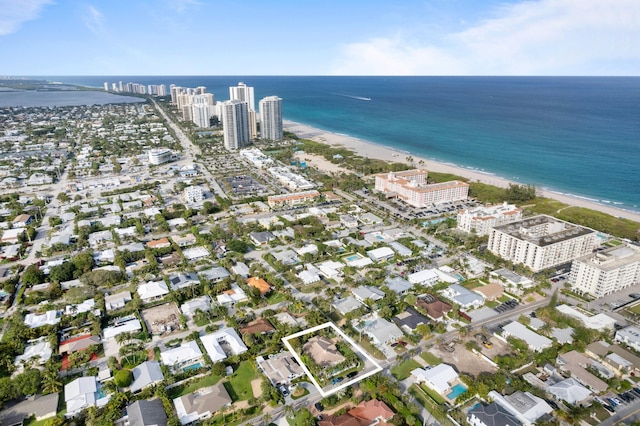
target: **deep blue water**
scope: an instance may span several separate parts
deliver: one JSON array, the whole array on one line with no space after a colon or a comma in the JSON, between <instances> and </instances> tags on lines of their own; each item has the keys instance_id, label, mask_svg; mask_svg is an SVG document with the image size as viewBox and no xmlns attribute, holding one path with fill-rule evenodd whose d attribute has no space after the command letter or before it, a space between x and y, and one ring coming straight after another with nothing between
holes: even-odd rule
<instances>
[{"instance_id":1,"label":"deep blue water","mask_svg":"<svg viewBox=\"0 0 640 426\"><path fill-rule=\"evenodd\" d=\"M580 77L268 77L264 76L114 77L57 77L47 77L47 79L102 88L104 82L135 82L143 84L173 84L189 87L204 85L219 100L229 99L228 87L242 81L255 88L256 102L264 96L277 95L283 98L283 113L286 119L302 122L322 129L350 135L426 157L492 173L509 179L591 199L640 212L640 78Z\"/></svg>"}]
</instances>

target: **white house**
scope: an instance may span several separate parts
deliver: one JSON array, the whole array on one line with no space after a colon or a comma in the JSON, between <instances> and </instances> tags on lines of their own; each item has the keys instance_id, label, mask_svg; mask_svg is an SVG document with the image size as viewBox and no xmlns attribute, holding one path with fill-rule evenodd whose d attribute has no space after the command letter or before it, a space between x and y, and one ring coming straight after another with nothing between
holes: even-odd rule
<instances>
[{"instance_id":1,"label":"white house","mask_svg":"<svg viewBox=\"0 0 640 426\"><path fill-rule=\"evenodd\" d=\"M635 350L640 352L640 329L630 326L617 331L615 335L615 341L624 343Z\"/></svg>"},{"instance_id":2,"label":"white house","mask_svg":"<svg viewBox=\"0 0 640 426\"><path fill-rule=\"evenodd\" d=\"M161 353L161 362L170 368L174 373L188 368L197 366L198 363L202 363L202 357L203 355L196 341L183 342L179 347L162 352Z\"/></svg>"},{"instance_id":3,"label":"white house","mask_svg":"<svg viewBox=\"0 0 640 426\"><path fill-rule=\"evenodd\" d=\"M65 385L64 392L67 411L64 415L68 418L73 417L84 409L95 406L100 407L106 405L110 398L110 395L99 399L97 377L90 376L88 377L81 377Z\"/></svg>"},{"instance_id":4,"label":"white house","mask_svg":"<svg viewBox=\"0 0 640 426\"><path fill-rule=\"evenodd\" d=\"M552 340L538 334L534 332L522 324L516 321L512 321L512 322L503 327L503 335L505 338L511 336L518 338L525 341L531 350L539 352L552 346L553 342Z\"/></svg>"},{"instance_id":5,"label":"white house","mask_svg":"<svg viewBox=\"0 0 640 426\"><path fill-rule=\"evenodd\" d=\"M386 247L382 247L367 251L367 254L371 260L375 262L379 262L389 260L395 256L395 252L389 247L384 246Z\"/></svg>"},{"instance_id":6,"label":"white house","mask_svg":"<svg viewBox=\"0 0 640 426\"><path fill-rule=\"evenodd\" d=\"M228 347L231 352L231 355L238 355L247 351L248 349L234 329L229 327L208 335L202 336L201 339L203 345L212 362L216 362L224 360L228 355L222 347L223 344Z\"/></svg>"},{"instance_id":7,"label":"white house","mask_svg":"<svg viewBox=\"0 0 640 426\"><path fill-rule=\"evenodd\" d=\"M431 286L438 282L439 276L434 270L430 269L426 269L411 274L407 276L407 280L412 284L418 284L426 286Z\"/></svg>"},{"instance_id":8,"label":"white house","mask_svg":"<svg viewBox=\"0 0 640 426\"><path fill-rule=\"evenodd\" d=\"M164 281L156 281L154 282L149 282L138 286L137 291L143 303L148 303L157 300L161 299L170 292L167 285Z\"/></svg>"},{"instance_id":9,"label":"white house","mask_svg":"<svg viewBox=\"0 0 640 426\"><path fill-rule=\"evenodd\" d=\"M427 370L422 368L414 369L411 374L416 378L416 382L420 383L424 383L429 387L437 392L441 395L446 395L451 389L455 382L459 380L459 375L450 365L444 364L440 364Z\"/></svg>"}]
</instances>

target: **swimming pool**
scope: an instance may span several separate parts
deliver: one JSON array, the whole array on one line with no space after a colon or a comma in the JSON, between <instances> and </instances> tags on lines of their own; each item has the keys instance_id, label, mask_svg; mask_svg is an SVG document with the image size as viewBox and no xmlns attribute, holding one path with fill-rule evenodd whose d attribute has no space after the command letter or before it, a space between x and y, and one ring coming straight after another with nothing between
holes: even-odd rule
<instances>
[{"instance_id":1,"label":"swimming pool","mask_svg":"<svg viewBox=\"0 0 640 426\"><path fill-rule=\"evenodd\" d=\"M194 364L183 368L183 371L187 371L199 369L203 367L203 365L200 361L199 363Z\"/></svg>"},{"instance_id":2,"label":"swimming pool","mask_svg":"<svg viewBox=\"0 0 640 426\"><path fill-rule=\"evenodd\" d=\"M350 262L353 261L359 260L360 258L360 256L356 254L352 255L345 257L346 260Z\"/></svg>"},{"instance_id":3,"label":"swimming pool","mask_svg":"<svg viewBox=\"0 0 640 426\"><path fill-rule=\"evenodd\" d=\"M457 398L460 395L467 391L467 388L463 385L459 383L454 386L453 386L452 390L447 396L448 399L453 400Z\"/></svg>"}]
</instances>

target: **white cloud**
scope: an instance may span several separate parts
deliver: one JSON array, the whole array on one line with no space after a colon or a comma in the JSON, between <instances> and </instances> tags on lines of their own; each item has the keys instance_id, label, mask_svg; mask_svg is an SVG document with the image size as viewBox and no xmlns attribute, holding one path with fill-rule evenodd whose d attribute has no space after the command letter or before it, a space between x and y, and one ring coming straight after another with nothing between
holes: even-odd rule
<instances>
[{"instance_id":1,"label":"white cloud","mask_svg":"<svg viewBox=\"0 0 640 426\"><path fill-rule=\"evenodd\" d=\"M182 13L191 8L196 7L202 4L197 0L169 0L168 3L170 8L178 13Z\"/></svg>"},{"instance_id":2,"label":"white cloud","mask_svg":"<svg viewBox=\"0 0 640 426\"><path fill-rule=\"evenodd\" d=\"M87 8L87 12L84 17L84 23L87 28L92 32L96 34L102 34L104 31L104 23L105 19L103 14L98 9L93 6L89 5Z\"/></svg>"},{"instance_id":3,"label":"white cloud","mask_svg":"<svg viewBox=\"0 0 640 426\"><path fill-rule=\"evenodd\" d=\"M639 75L640 69L640 0L535 0L499 7L492 18L474 25L461 32L443 35L441 42L413 41L408 37L395 35L346 45L332 70L332 74L364 75Z\"/></svg>"},{"instance_id":4,"label":"white cloud","mask_svg":"<svg viewBox=\"0 0 640 426\"><path fill-rule=\"evenodd\" d=\"M22 24L26 22L37 18L45 5L53 3L52 0L0 0L0 36L11 34L19 30Z\"/></svg>"}]
</instances>

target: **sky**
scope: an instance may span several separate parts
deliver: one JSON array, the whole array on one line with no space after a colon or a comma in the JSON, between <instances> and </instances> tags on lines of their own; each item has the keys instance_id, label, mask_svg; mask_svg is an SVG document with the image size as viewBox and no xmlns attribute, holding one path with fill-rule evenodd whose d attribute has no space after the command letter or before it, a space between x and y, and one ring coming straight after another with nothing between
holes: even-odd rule
<instances>
[{"instance_id":1,"label":"sky","mask_svg":"<svg viewBox=\"0 0 640 426\"><path fill-rule=\"evenodd\" d=\"M640 0L128 0L0 0L0 75L28 76L83 75L571 75L640 76Z\"/></svg>"}]
</instances>

